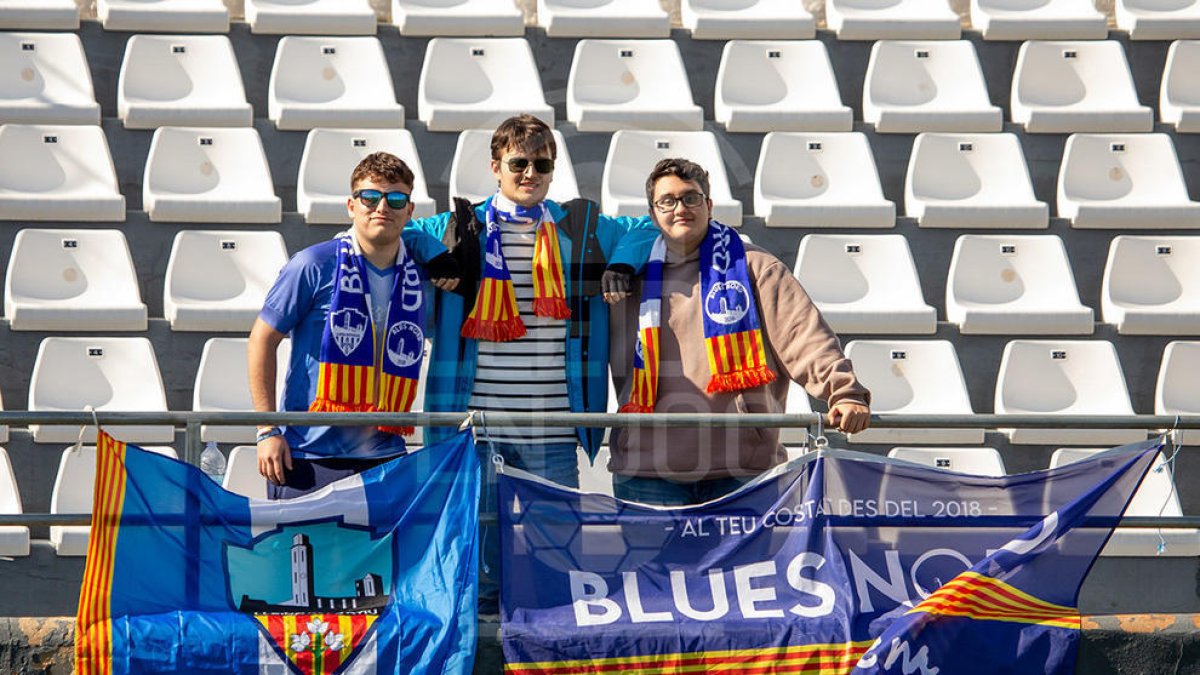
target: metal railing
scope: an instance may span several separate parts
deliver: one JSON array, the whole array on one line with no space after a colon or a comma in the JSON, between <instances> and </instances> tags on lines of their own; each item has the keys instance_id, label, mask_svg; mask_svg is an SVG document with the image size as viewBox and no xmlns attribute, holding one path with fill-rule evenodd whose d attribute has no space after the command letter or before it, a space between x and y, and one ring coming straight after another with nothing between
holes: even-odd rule
<instances>
[{"instance_id":1,"label":"metal railing","mask_svg":"<svg viewBox=\"0 0 1200 675\"><path fill-rule=\"evenodd\" d=\"M184 460L196 465L202 448L201 425L244 426L260 424L342 426L391 425L425 427L461 426L473 416L476 424L494 426L656 427L660 428L701 427L736 427L807 428L811 437L822 436L824 419L822 414L740 414L684 413L631 414L593 413L386 413L232 412L0 411L0 425L16 426L41 425L80 426L167 425L184 428ZM1200 416L1142 415L1109 416L1097 415L920 415L871 414L871 428L961 428L1007 429L1011 428L1114 429L1141 429L1164 432L1174 429L1200 429ZM90 525L89 514L20 514L0 514L0 525L47 526ZM1120 520L1120 527L1159 529L1200 528L1200 516L1150 517L1127 517Z\"/></svg>"}]
</instances>

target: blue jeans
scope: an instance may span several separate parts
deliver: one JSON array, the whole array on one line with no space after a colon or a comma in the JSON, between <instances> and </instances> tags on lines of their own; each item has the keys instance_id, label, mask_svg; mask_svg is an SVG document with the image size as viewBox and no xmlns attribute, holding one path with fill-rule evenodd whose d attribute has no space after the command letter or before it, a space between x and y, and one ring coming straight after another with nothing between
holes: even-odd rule
<instances>
[{"instance_id":1,"label":"blue jeans","mask_svg":"<svg viewBox=\"0 0 1200 675\"><path fill-rule=\"evenodd\" d=\"M498 496L496 466L491 459L491 454L498 454L504 461L505 465L529 472L566 487L577 488L579 483L577 456L577 445L573 443L560 443L543 445L499 443L481 441L477 446L483 474L481 492L480 515L496 516L498 511ZM480 542L479 605L481 613L491 614L498 613L500 544L498 524L494 522L480 525Z\"/></svg>"},{"instance_id":2,"label":"blue jeans","mask_svg":"<svg viewBox=\"0 0 1200 675\"><path fill-rule=\"evenodd\" d=\"M754 477L732 477L687 483L681 483L659 478L629 476L614 474L613 479L614 496L620 499L654 505L671 506L681 506L702 503L721 497L735 491Z\"/></svg>"}]
</instances>

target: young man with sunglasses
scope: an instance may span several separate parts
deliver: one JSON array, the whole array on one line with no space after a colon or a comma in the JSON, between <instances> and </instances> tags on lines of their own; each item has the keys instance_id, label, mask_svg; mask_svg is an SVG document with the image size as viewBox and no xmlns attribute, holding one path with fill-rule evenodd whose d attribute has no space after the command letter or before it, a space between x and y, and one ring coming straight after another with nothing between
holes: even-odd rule
<instances>
[{"instance_id":1,"label":"young man with sunglasses","mask_svg":"<svg viewBox=\"0 0 1200 675\"><path fill-rule=\"evenodd\" d=\"M378 152L365 157L352 172L347 210L353 224L347 232L297 253L280 272L252 329L248 347L250 386L256 412L275 411L276 349L284 337L291 336L291 355L282 399L284 411L409 411L415 396L424 349L427 311L423 280L427 275L437 287L450 290L459 282L455 262L439 241L418 235L402 243L401 234L411 218L413 174L407 165L394 155ZM258 469L267 480L270 499L298 497L405 452L403 435L412 431L401 427L291 427L259 426L257 441ZM414 260L429 260L423 274Z\"/></svg>"},{"instance_id":2,"label":"young man with sunglasses","mask_svg":"<svg viewBox=\"0 0 1200 675\"><path fill-rule=\"evenodd\" d=\"M626 296L630 276L643 264L656 233L648 218L614 218L601 215L599 205L583 198L560 204L546 198L553 178L557 149L550 128L535 116L521 115L501 122L492 137L490 166L499 186L496 193L477 205L458 199L453 212L415 221L406 233L424 232L441 239L457 258L463 279L457 293L437 292L438 315L425 396L426 411L485 411L477 430L486 471L483 510L495 512L494 465L485 454L495 453L509 464L567 486L578 486L577 447L581 446L594 458L602 439L603 429L560 427L502 427L485 425L487 411L606 412L608 396L608 312L605 302L618 302ZM484 527L481 609L488 613L496 598L496 582L489 570L495 564L497 542L494 527ZM447 436L453 429L427 428L427 443Z\"/></svg>"},{"instance_id":3,"label":"young man with sunglasses","mask_svg":"<svg viewBox=\"0 0 1200 675\"><path fill-rule=\"evenodd\" d=\"M784 413L790 379L829 404L829 424L849 434L867 428L871 394L858 382L836 336L785 264L765 250L743 242L736 231L712 219L708 174L701 166L685 159L664 159L657 164L645 183L650 212L660 231L636 293L640 300L614 309L612 365L622 412ZM720 497L786 458L775 428L641 428L613 429L610 464L616 497L650 504L679 505L699 503Z\"/></svg>"}]
</instances>

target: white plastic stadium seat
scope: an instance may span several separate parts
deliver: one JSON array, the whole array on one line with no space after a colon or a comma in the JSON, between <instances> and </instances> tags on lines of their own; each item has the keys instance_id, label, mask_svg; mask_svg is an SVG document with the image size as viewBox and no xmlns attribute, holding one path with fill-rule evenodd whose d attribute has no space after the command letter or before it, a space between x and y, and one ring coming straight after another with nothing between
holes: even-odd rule
<instances>
[{"instance_id":1,"label":"white plastic stadium seat","mask_svg":"<svg viewBox=\"0 0 1200 675\"><path fill-rule=\"evenodd\" d=\"M1150 132L1153 126L1153 111L1139 103L1131 72L1121 44L1114 40L1092 41L1027 41L1020 46L1011 89L1011 122L1023 125L1027 133L1118 132Z\"/></svg>"},{"instance_id":2,"label":"white plastic stadium seat","mask_svg":"<svg viewBox=\"0 0 1200 675\"><path fill-rule=\"evenodd\" d=\"M160 127L154 132L146 164L143 183L143 207L152 222L276 223L281 221L281 200L276 196L264 150L256 128L228 128Z\"/></svg>"},{"instance_id":3,"label":"white plastic stadium seat","mask_svg":"<svg viewBox=\"0 0 1200 675\"><path fill-rule=\"evenodd\" d=\"M1200 38L1200 3L1196 0L1116 0L1115 7L1116 22L1119 29L1128 32L1131 40L1163 40Z\"/></svg>"},{"instance_id":4,"label":"white plastic stadium seat","mask_svg":"<svg viewBox=\"0 0 1200 675\"><path fill-rule=\"evenodd\" d=\"M879 41L873 45L863 88L863 120L875 125L876 131L882 133L916 133L924 131L969 132L999 132L1003 123L1001 109L991 104L974 46L967 40L955 41Z\"/></svg>"},{"instance_id":5,"label":"white plastic stadium seat","mask_svg":"<svg viewBox=\"0 0 1200 675\"><path fill-rule=\"evenodd\" d=\"M1000 477L1006 475L1002 459L998 451L989 447L937 447L933 448L917 447L894 447L888 453L888 457L953 472L992 477Z\"/></svg>"},{"instance_id":6,"label":"white plastic stadium seat","mask_svg":"<svg viewBox=\"0 0 1200 675\"><path fill-rule=\"evenodd\" d=\"M258 472L257 457L257 448L253 445L241 445L235 447L230 451L227 459L226 472L223 479L222 487L228 491L247 497L258 499L267 499L267 480Z\"/></svg>"},{"instance_id":7,"label":"white plastic stadium seat","mask_svg":"<svg viewBox=\"0 0 1200 675\"><path fill-rule=\"evenodd\" d=\"M9 440L9 427L6 425L0 425L0 443L7 443ZM0 411L3 411L4 409L2 398L0 396Z\"/></svg>"},{"instance_id":8,"label":"white plastic stadium seat","mask_svg":"<svg viewBox=\"0 0 1200 675\"><path fill-rule=\"evenodd\" d=\"M658 3L641 0L537 0L537 10L538 24L544 28L548 37L581 38L585 37L642 38L667 38L670 34L670 18Z\"/></svg>"},{"instance_id":9,"label":"white plastic stadium seat","mask_svg":"<svg viewBox=\"0 0 1200 675\"><path fill-rule=\"evenodd\" d=\"M0 30L78 30L80 25L80 9L76 0L0 0Z\"/></svg>"},{"instance_id":10,"label":"white plastic stadium seat","mask_svg":"<svg viewBox=\"0 0 1200 675\"><path fill-rule=\"evenodd\" d=\"M1194 557L1200 555L1200 531L1193 529L1168 529L1116 528L1100 555L1108 557ZM1177 517L1183 514L1171 467L1160 452L1124 512L1124 516L1159 517ZM1106 450L1102 448L1091 449L1059 448L1051 455L1050 468L1054 468L1085 459Z\"/></svg>"},{"instance_id":11,"label":"white plastic stadium seat","mask_svg":"<svg viewBox=\"0 0 1200 675\"><path fill-rule=\"evenodd\" d=\"M1104 39L1108 34L1107 17L1096 9L1091 0L971 0L971 24L986 40L1070 39L1075 40L1094 39Z\"/></svg>"},{"instance_id":12,"label":"white plastic stadium seat","mask_svg":"<svg viewBox=\"0 0 1200 675\"><path fill-rule=\"evenodd\" d=\"M792 415L807 415L813 413L808 394L804 387L792 380L789 384L784 413ZM808 440L808 429L804 427L780 427L779 432L779 439L780 443L792 445L805 445Z\"/></svg>"},{"instance_id":13,"label":"white plastic stadium seat","mask_svg":"<svg viewBox=\"0 0 1200 675\"><path fill-rule=\"evenodd\" d=\"M586 451L580 446L577 450L577 466L579 474L579 489L584 492L598 493L613 496L612 475L607 468L611 455L608 446L603 446L598 449L594 463L589 461Z\"/></svg>"},{"instance_id":14,"label":"white plastic stadium seat","mask_svg":"<svg viewBox=\"0 0 1200 675\"><path fill-rule=\"evenodd\" d=\"M692 39L711 39L718 40L741 39L812 39L815 35L815 21L813 16L802 4L784 0L682 0L680 5L681 23L691 34Z\"/></svg>"},{"instance_id":15,"label":"white plastic stadium seat","mask_svg":"<svg viewBox=\"0 0 1200 675\"><path fill-rule=\"evenodd\" d=\"M1129 229L1193 228L1200 224L1200 203L1189 198L1181 167L1169 135L1157 133L1119 135L1075 134L1067 139L1057 182L1057 209L1059 217L1068 218L1074 228Z\"/></svg>"},{"instance_id":16,"label":"white plastic stadium seat","mask_svg":"<svg viewBox=\"0 0 1200 675\"><path fill-rule=\"evenodd\" d=\"M300 164L297 186L297 207L309 224L350 224L346 206L350 193L349 176L360 161L369 154L380 151L386 151L402 159L414 173L414 183L411 198L414 205L413 217L426 217L436 214L435 201L429 196L421 162L411 133L405 129L313 129L308 135Z\"/></svg>"},{"instance_id":17,"label":"white plastic stadium seat","mask_svg":"<svg viewBox=\"0 0 1200 675\"><path fill-rule=\"evenodd\" d=\"M252 126L253 111L246 98L238 64L229 38L225 36L186 36L134 35L128 40L118 82L117 111L126 129L150 129L162 126Z\"/></svg>"},{"instance_id":18,"label":"white plastic stadium seat","mask_svg":"<svg viewBox=\"0 0 1200 675\"><path fill-rule=\"evenodd\" d=\"M0 220L77 221L125 221L125 198L119 193L116 173L103 130L98 126L24 125L0 125L0 165Z\"/></svg>"},{"instance_id":19,"label":"white plastic stadium seat","mask_svg":"<svg viewBox=\"0 0 1200 675\"><path fill-rule=\"evenodd\" d=\"M855 340L846 345L846 356L853 361L855 374L872 393L871 408L873 413L890 414L907 414L970 415L974 414L959 361L952 343L944 340ZM984 429L945 429L871 428L848 437L854 443L922 443L983 444Z\"/></svg>"},{"instance_id":20,"label":"white plastic stadium seat","mask_svg":"<svg viewBox=\"0 0 1200 675\"><path fill-rule=\"evenodd\" d=\"M73 230L24 229L16 234L6 274L5 295L5 316L12 330L57 331L143 331L147 329L147 308L141 298L137 277L125 236L122 231L94 229Z\"/></svg>"},{"instance_id":21,"label":"white plastic stadium seat","mask_svg":"<svg viewBox=\"0 0 1200 675\"><path fill-rule=\"evenodd\" d=\"M1200 371L1200 341L1175 341L1166 345L1159 370L1155 392L1155 414L1160 415L1200 416L1200 378L1195 377ZM1186 429L1180 431L1180 442L1185 445L1200 445L1200 430Z\"/></svg>"},{"instance_id":22,"label":"white plastic stadium seat","mask_svg":"<svg viewBox=\"0 0 1200 675\"><path fill-rule=\"evenodd\" d=\"M262 34L358 35L374 35L376 31L376 15L368 0L245 0L245 21L250 25L251 33Z\"/></svg>"},{"instance_id":23,"label":"white plastic stadium seat","mask_svg":"<svg viewBox=\"0 0 1200 675\"><path fill-rule=\"evenodd\" d=\"M1161 335L1200 335L1200 237L1127 236L1121 235L1112 239L1102 282L1101 306L1104 323L1115 324L1120 334Z\"/></svg>"},{"instance_id":24,"label":"white plastic stadium seat","mask_svg":"<svg viewBox=\"0 0 1200 675\"><path fill-rule=\"evenodd\" d=\"M449 193L451 198L460 197L476 203L496 193L496 179L490 167L491 155L490 144L493 131L476 129L460 132L450 168ZM580 197L580 193L567 145L561 133L554 128L552 132L556 147L556 158L554 174L547 197L560 203Z\"/></svg>"},{"instance_id":25,"label":"white plastic stadium seat","mask_svg":"<svg viewBox=\"0 0 1200 675\"><path fill-rule=\"evenodd\" d=\"M1173 125L1178 133L1200 133L1200 77L1196 77L1200 69L1200 41L1181 41L1174 42L1169 48L1161 84L1159 101L1161 121L1165 124Z\"/></svg>"},{"instance_id":26,"label":"white plastic stadium seat","mask_svg":"<svg viewBox=\"0 0 1200 675\"><path fill-rule=\"evenodd\" d=\"M1014 134L951 134L921 133L915 140L909 162L905 183L905 216L916 218L920 227L941 228L1047 228L1049 220L1049 206L1035 198L1029 171L1018 139Z\"/></svg>"},{"instance_id":27,"label":"white plastic stadium seat","mask_svg":"<svg viewBox=\"0 0 1200 675\"><path fill-rule=\"evenodd\" d=\"M205 342L197 372L193 394L193 410L199 412L249 412L254 410L249 388L247 349L248 339L244 337L232 338L211 338ZM252 426L201 425L201 440L222 443L253 443L256 436L256 427ZM278 396L282 396L290 355L290 339L284 338L277 350L277 361L275 390Z\"/></svg>"},{"instance_id":28,"label":"white plastic stadium seat","mask_svg":"<svg viewBox=\"0 0 1200 675\"><path fill-rule=\"evenodd\" d=\"M105 30L134 32L225 33L229 32L229 11L222 0L96 0L97 18Z\"/></svg>"},{"instance_id":29,"label":"white plastic stadium seat","mask_svg":"<svg viewBox=\"0 0 1200 675\"><path fill-rule=\"evenodd\" d=\"M92 514L96 465L96 446L82 446L78 449L66 448L62 454L51 497L50 513L55 514ZM49 532L50 540L59 556L85 556L87 552L90 526L51 526ZM178 460L177 452L172 447L143 447L144 450Z\"/></svg>"},{"instance_id":30,"label":"white plastic stadium seat","mask_svg":"<svg viewBox=\"0 0 1200 675\"><path fill-rule=\"evenodd\" d=\"M808 234L801 240L795 263L795 274L830 326L838 333L859 334L933 334L936 330L936 310L925 303L913 258L904 235L836 235Z\"/></svg>"},{"instance_id":31,"label":"white plastic stadium seat","mask_svg":"<svg viewBox=\"0 0 1200 675\"><path fill-rule=\"evenodd\" d=\"M756 215L763 217L767 227L838 227L891 228L895 223L895 205L884 198L874 160L866 137L861 133L808 133L772 132L763 139L754 184L754 206Z\"/></svg>"},{"instance_id":32,"label":"white plastic stadium seat","mask_svg":"<svg viewBox=\"0 0 1200 675\"><path fill-rule=\"evenodd\" d=\"M702 128L703 116L701 108L695 104L678 47L672 40L599 40L585 39L577 43L568 79L567 117L582 131L614 131L622 129L644 129L698 131Z\"/></svg>"},{"instance_id":33,"label":"white plastic stadium seat","mask_svg":"<svg viewBox=\"0 0 1200 675\"><path fill-rule=\"evenodd\" d=\"M852 110L844 105L825 46L820 41L750 41L732 40L725 45L718 70L714 94L714 118L732 132L805 131L851 131L853 126Z\"/></svg>"},{"instance_id":34,"label":"white plastic stadium seat","mask_svg":"<svg viewBox=\"0 0 1200 675\"><path fill-rule=\"evenodd\" d=\"M528 42L523 38L476 39L467 38L434 38L428 43L418 85L418 117L432 131L460 131L465 129L494 128L507 118L523 113L532 114L554 127L554 110L545 101L537 66Z\"/></svg>"},{"instance_id":35,"label":"white plastic stadium seat","mask_svg":"<svg viewBox=\"0 0 1200 675\"><path fill-rule=\"evenodd\" d=\"M9 457L4 448L0 447L0 514L22 514L23 510L18 485L15 479ZM26 556L30 554L30 535L28 527L22 526L0 526L0 556Z\"/></svg>"},{"instance_id":36,"label":"white plastic stadium seat","mask_svg":"<svg viewBox=\"0 0 1200 675\"><path fill-rule=\"evenodd\" d=\"M137 337L46 337L40 344L30 383L28 405L29 411L79 411L90 405L97 410L152 412L167 412L164 388L153 347L148 339ZM170 443L174 437L173 427L168 426L114 426L107 429L118 440L139 443ZM79 426L30 425L35 443L74 442L79 436ZM96 429L90 425L85 428L84 441L94 442Z\"/></svg>"},{"instance_id":37,"label":"white plastic stadium seat","mask_svg":"<svg viewBox=\"0 0 1200 675\"><path fill-rule=\"evenodd\" d=\"M402 36L523 36L525 31L523 11L514 3L491 0L392 0L391 7L392 22L397 25Z\"/></svg>"},{"instance_id":38,"label":"white plastic stadium seat","mask_svg":"<svg viewBox=\"0 0 1200 675\"><path fill-rule=\"evenodd\" d=\"M962 334L1024 334L1091 335L1094 328L1092 309L1081 304L1074 278L1063 242L1057 235L963 235L957 239L951 261L946 289L945 311L947 320L958 325Z\"/></svg>"},{"instance_id":39,"label":"white plastic stadium seat","mask_svg":"<svg viewBox=\"0 0 1200 675\"><path fill-rule=\"evenodd\" d=\"M601 194L603 212L615 216L645 216L650 208L646 201L645 178L659 160L672 157L685 157L701 165L709 174L713 218L729 226L740 226L742 218L742 203L733 198L722 158L715 136L710 132L675 132L619 131L612 135L602 178Z\"/></svg>"},{"instance_id":40,"label":"white plastic stadium seat","mask_svg":"<svg viewBox=\"0 0 1200 675\"><path fill-rule=\"evenodd\" d=\"M960 19L947 2L940 0L826 0L825 6L828 29L836 32L839 40L917 39L929 40L951 40L959 38L961 34Z\"/></svg>"},{"instance_id":41,"label":"white plastic stadium seat","mask_svg":"<svg viewBox=\"0 0 1200 675\"><path fill-rule=\"evenodd\" d=\"M1134 414L1116 350L1111 342L1096 340L1012 340L1005 347L996 383L994 406L995 414L1069 415L1092 416L1102 415L1117 416ZM1003 430L1013 444L1116 445L1145 440L1147 431L1139 429L1053 429L1015 428Z\"/></svg>"},{"instance_id":42,"label":"white plastic stadium seat","mask_svg":"<svg viewBox=\"0 0 1200 675\"><path fill-rule=\"evenodd\" d=\"M72 33L0 33L0 123L39 124L100 124L100 108L95 99L90 71L79 36Z\"/></svg>"},{"instance_id":43,"label":"white plastic stadium seat","mask_svg":"<svg viewBox=\"0 0 1200 675\"><path fill-rule=\"evenodd\" d=\"M266 294L288 257L282 236L275 231L230 231L182 230L176 235L167 265L163 296L164 314L174 331L221 331L248 332L262 307Z\"/></svg>"},{"instance_id":44,"label":"white plastic stadium seat","mask_svg":"<svg viewBox=\"0 0 1200 675\"><path fill-rule=\"evenodd\" d=\"M268 97L268 115L279 130L307 130L317 127L339 127L404 128L404 109L396 100L391 76L380 41L374 37L309 37L285 36L279 41L270 77Z\"/></svg>"}]
</instances>

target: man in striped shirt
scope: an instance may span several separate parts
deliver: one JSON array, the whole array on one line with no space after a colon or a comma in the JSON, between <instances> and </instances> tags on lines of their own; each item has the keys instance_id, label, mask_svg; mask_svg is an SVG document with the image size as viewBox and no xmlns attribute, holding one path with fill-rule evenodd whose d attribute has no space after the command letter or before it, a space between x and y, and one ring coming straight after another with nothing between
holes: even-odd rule
<instances>
[{"instance_id":1,"label":"man in striped shirt","mask_svg":"<svg viewBox=\"0 0 1200 675\"><path fill-rule=\"evenodd\" d=\"M425 387L425 411L466 411L606 412L608 404L608 303L620 302L627 294L630 277L644 264L657 231L649 218L615 218L601 215L599 205L583 198L560 204L546 198L553 178L557 149L550 127L532 115L521 115L502 122L492 136L490 165L498 184L497 193L477 205L457 200L453 211L410 222L404 237L426 234L442 240L455 256L463 279L454 292L437 291L433 348ZM493 453L509 464L571 487L578 485L577 450L580 445L593 459L603 437L603 429L558 427L542 428L487 427L484 423L478 430L485 469L483 512L496 512ZM481 611L488 612L495 603L496 585L492 572L499 544L494 526L483 528ZM426 428L425 441L431 444L453 433L452 429Z\"/></svg>"}]
</instances>

